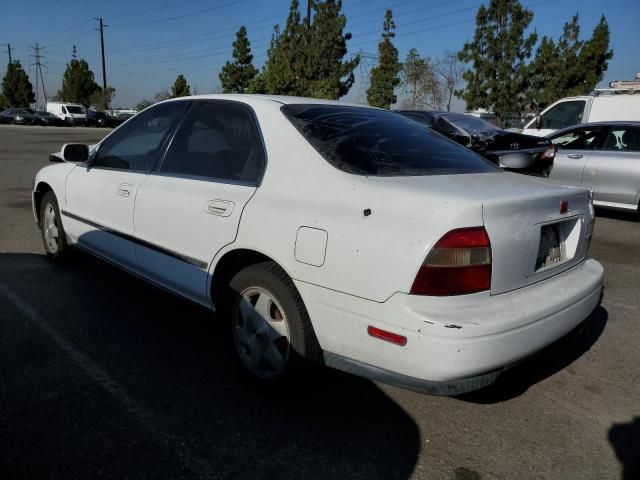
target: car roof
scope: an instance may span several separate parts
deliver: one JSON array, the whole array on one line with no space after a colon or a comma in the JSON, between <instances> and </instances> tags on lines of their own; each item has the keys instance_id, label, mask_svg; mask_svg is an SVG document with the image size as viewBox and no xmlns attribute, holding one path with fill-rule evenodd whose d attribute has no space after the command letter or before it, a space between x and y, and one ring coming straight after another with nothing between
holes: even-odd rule
<instances>
[{"instance_id":1,"label":"car roof","mask_svg":"<svg viewBox=\"0 0 640 480\"><path fill-rule=\"evenodd\" d=\"M569 127L552 132L544 136L547 138L555 137L559 136L565 132L571 131L578 128L601 127L627 127L631 126L640 128L640 121L602 121L598 122L594 122L584 123L573 125Z\"/></svg>"},{"instance_id":2,"label":"car roof","mask_svg":"<svg viewBox=\"0 0 640 480\"><path fill-rule=\"evenodd\" d=\"M187 101L212 99L221 100L236 100L248 102L262 101L266 103L277 103L285 105L294 104L315 104L345 106L352 106L366 108L375 108L365 105L334 100L320 99L308 97L302 97L279 95L253 94L204 94L202 95L194 95L183 97L174 98L166 101Z\"/></svg>"}]
</instances>

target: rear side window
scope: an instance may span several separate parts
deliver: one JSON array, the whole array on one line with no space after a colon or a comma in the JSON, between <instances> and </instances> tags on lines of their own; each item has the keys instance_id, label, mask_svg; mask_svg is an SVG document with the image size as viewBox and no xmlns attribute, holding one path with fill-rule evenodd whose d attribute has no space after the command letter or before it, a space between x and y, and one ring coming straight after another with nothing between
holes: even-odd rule
<instances>
[{"instance_id":1,"label":"rear side window","mask_svg":"<svg viewBox=\"0 0 640 480\"><path fill-rule=\"evenodd\" d=\"M258 129L251 110L247 107L236 102L226 101L196 101L185 117L172 141L159 170L164 173L206 178L206 179L258 184L265 160L265 155Z\"/></svg>"},{"instance_id":2,"label":"rear side window","mask_svg":"<svg viewBox=\"0 0 640 480\"><path fill-rule=\"evenodd\" d=\"M640 152L640 127L634 127L630 126L628 127L614 127L608 132L606 141L604 143L602 149L604 150L617 151Z\"/></svg>"},{"instance_id":3,"label":"rear side window","mask_svg":"<svg viewBox=\"0 0 640 480\"><path fill-rule=\"evenodd\" d=\"M470 173L494 173L501 170L483 158L439 134L427 130L419 123L392 112L362 107L331 105L296 104L283 106L281 110L297 129L326 160L337 168L348 173L372 176L409 176Z\"/></svg>"}]
</instances>

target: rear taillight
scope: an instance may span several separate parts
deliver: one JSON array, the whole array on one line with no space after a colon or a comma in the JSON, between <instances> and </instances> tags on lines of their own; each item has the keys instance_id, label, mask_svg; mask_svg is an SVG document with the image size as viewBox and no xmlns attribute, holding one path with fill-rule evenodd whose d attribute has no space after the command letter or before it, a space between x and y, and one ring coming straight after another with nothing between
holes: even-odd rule
<instances>
[{"instance_id":1,"label":"rear taillight","mask_svg":"<svg viewBox=\"0 0 640 480\"><path fill-rule=\"evenodd\" d=\"M557 148L556 145L552 144L552 145L548 147L545 151L540 154L538 158L540 159L549 160L553 160L555 157L556 152Z\"/></svg>"},{"instance_id":2,"label":"rear taillight","mask_svg":"<svg viewBox=\"0 0 640 480\"><path fill-rule=\"evenodd\" d=\"M419 270L411 289L411 294L422 295L445 296L466 294L489 290L491 285L491 247L489 238L484 227L467 228L452 230L441 238L436 244Z\"/></svg>"}]
</instances>

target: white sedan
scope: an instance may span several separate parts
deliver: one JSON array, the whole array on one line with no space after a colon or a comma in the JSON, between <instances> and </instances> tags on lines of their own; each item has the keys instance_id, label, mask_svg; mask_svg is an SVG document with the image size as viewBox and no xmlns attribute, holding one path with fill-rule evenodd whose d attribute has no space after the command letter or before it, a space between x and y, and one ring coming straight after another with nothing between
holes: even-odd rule
<instances>
[{"instance_id":1,"label":"white sedan","mask_svg":"<svg viewBox=\"0 0 640 480\"><path fill-rule=\"evenodd\" d=\"M180 98L159 103L136 115L92 148L76 144L65 145L35 177L33 207L47 254L56 260L73 244L157 285L218 312L217 321L228 322L240 363L252 376L267 382L288 378L307 362L317 362L373 379L428 393L453 395L490 385L505 368L541 349L579 325L600 302L603 267L587 255L595 219L589 190L544 184L534 178L503 172L477 155L410 120L387 111L323 100L271 96L207 95Z\"/></svg>"}]
</instances>

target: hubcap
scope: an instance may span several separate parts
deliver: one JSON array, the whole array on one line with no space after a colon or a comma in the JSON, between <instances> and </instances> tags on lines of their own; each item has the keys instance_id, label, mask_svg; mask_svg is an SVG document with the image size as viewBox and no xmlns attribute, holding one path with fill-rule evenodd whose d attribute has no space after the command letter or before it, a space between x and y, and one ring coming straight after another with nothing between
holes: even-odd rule
<instances>
[{"instance_id":1,"label":"hubcap","mask_svg":"<svg viewBox=\"0 0 640 480\"><path fill-rule=\"evenodd\" d=\"M59 234L58 229L56 223L56 216L55 211L52 205L48 203L45 207L44 216L44 222L43 229L46 246L50 253L56 253L58 249L58 238Z\"/></svg>"},{"instance_id":2,"label":"hubcap","mask_svg":"<svg viewBox=\"0 0 640 480\"><path fill-rule=\"evenodd\" d=\"M242 292L234 308L233 321L233 332L235 345L243 362L252 373L260 378L267 379L274 378L281 374L287 363L290 353L290 336L286 317L283 309L271 293L264 289L257 287L251 287Z\"/></svg>"}]
</instances>

